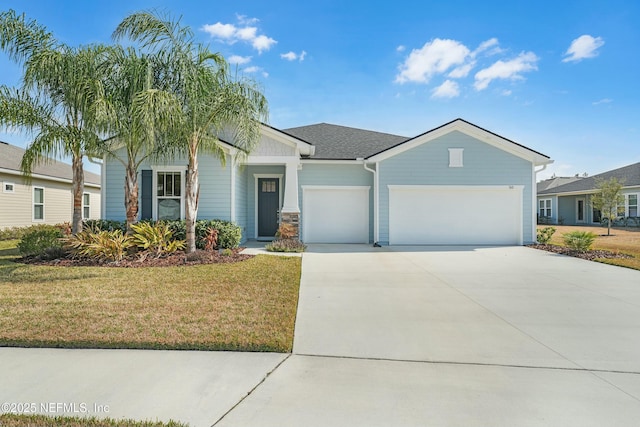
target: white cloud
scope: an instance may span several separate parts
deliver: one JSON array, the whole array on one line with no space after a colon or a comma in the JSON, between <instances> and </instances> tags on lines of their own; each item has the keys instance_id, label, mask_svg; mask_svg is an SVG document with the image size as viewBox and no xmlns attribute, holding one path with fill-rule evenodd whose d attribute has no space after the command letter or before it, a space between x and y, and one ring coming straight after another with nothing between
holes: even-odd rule
<instances>
[{"instance_id":1,"label":"white cloud","mask_svg":"<svg viewBox=\"0 0 640 427\"><path fill-rule=\"evenodd\" d=\"M475 65L476 63L477 62L473 61L468 63L461 66L457 67L451 71L448 75L448 77L455 78L462 78L467 76L471 70Z\"/></svg>"},{"instance_id":2,"label":"white cloud","mask_svg":"<svg viewBox=\"0 0 640 427\"><path fill-rule=\"evenodd\" d=\"M453 98L459 96L460 92L458 83L451 80L447 80L432 91L432 98Z\"/></svg>"},{"instance_id":3,"label":"white cloud","mask_svg":"<svg viewBox=\"0 0 640 427\"><path fill-rule=\"evenodd\" d=\"M296 54L295 52L291 51L288 52L280 55L280 57L286 60L291 61L299 60L300 62L304 61L305 58L307 54L307 52L303 50L300 54Z\"/></svg>"},{"instance_id":4,"label":"white cloud","mask_svg":"<svg viewBox=\"0 0 640 427\"><path fill-rule=\"evenodd\" d=\"M233 55L228 58L228 62L231 64L235 64L240 65L246 64L250 62L252 58L251 56L247 56L245 57L237 55Z\"/></svg>"},{"instance_id":5,"label":"white cloud","mask_svg":"<svg viewBox=\"0 0 640 427\"><path fill-rule=\"evenodd\" d=\"M471 54L472 57L474 57L481 53L493 48L489 53L492 54L500 53L503 51L498 46L499 42L497 38L492 38L485 41L480 44Z\"/></svg>"},{"instance_id":6,"label":"white cloud","mask_svg":"<svg viewBox=\"0 0 640 427\"><path fill-rule=\"evenodd\" d=\"M201 29L213 37L225 40L226 39L230 39L233 37L237 30L235 26L231 24L223 24L219 22L215 24L205 24Z\"/></svg>"},{"instance_id":7,"label":"white cloud","mask_svg":"<svg viewBox=\"0 0 640 427\"><path fill-rule=\"evenodd\" d=\"M272 38L265 35L258 35L258 28L249 24L255 24L258 20L254 18L248 18L243 15L237 15L240 26L232 24L225 24L218 22L214 24L205 24L201 29L219 41L231 44L241 41L249 43L255 49L260 53L270 48L278 42Z\"/></svg>"},{"instance_id":8,"label":"white cloud","mask_svg":"<svg viewBox=\"0 0 640 427\"><path fill-rule=\"evenodd\" d=\"M506 89L501 92L502 97L503 96L510 96L512 94L512 90L510 90Z\"/></svg>"},{"instance_id":9,"label":"white cloud","mask_svg":"<svg viewBox=\"0 0 640 427\"><path fill-rule=\"evenodd\" d=\"M592 58L598 55L597 49L605 44L604 40L600 37L593 37L590 35L583 35L573 40L565 55L563 62L579 61L588 58Z\"/></svg>"},{"instance_id":10,"label":"white cloud","mask_svg":"<svg viewBox=\"0 0 640 427\"><path fill-rule=\"evenodd\" d=\"M260 67L256 66L251 66L244 69L244 72L249 73L256 73L260 71L261 69Z\"/></svg>"},{"instance_id":11,"label":"white cloud","mask_svg":"<svg viewBox=\"0 0 640 427\"><path fill-rule=\"evenodd\" d=\"M433 75L443 73L453 67L464 64L465 60L470 53L469 49L460 42L453 40L436 38L429 42L419 49L413 49L406 60L400 67L400 71L396 77L396 82L401 83L411 82L428 83Z\"/></svg>"},{"instance_id":12,"label":"white cloud","mask_svg":"<svg viewBox=\"0 0 640 427\"><path fill-rule=\"evenodd\" d=\"M604 98L603 99L593 102L592 105L596 106L594 105L608 104L613 102L613 100L608 98Z\"/></svg>"},{"instance_id":13,"label":"white cloud","mask_svg":"<svg viewBox=\"0 0 640 427\"><path fill-rule=\"evenodd\" d=\"M486 89L492 80L499 79L517 80L524 79L521 73L537 70L537 65L538 57L532 52L523 52L517 57L508 61L499 60L487 68L481 70L475 74L475 81L474 86L478 91Z\"/></svg>"},{"instance_id":14,"label":"white cloud","mask_svg":"<svg viewBox=\"0 0 640 427\"><path fill-rule=\"evenodd\" d=\"M407 48L403 45L399 45L396 49L397 52L404 52L406 49Z\"/></svg>"}]
</instances>

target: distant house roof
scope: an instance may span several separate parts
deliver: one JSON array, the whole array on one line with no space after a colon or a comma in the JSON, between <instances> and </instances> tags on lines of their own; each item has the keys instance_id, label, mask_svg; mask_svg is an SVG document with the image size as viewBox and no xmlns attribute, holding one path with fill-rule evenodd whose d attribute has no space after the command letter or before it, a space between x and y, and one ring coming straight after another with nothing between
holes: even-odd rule
<instances>
[{"instance_id":1,"label":"distant house roof","mask_svg":"<svg viewBox=\"0 0 640 427\"><path fill-rule=\"evenodd\" d=\"M323 123L305 126L284 129L283 132L310 143L316 147L315 154L311 157L315 159L336 160L353 160L359 158L365 158L410 139L408 137L336 125Z\"/></svg>"},{"instance_id":2,"label":"distant house roof","mask_svg":"<svg viewBox=\"0 0 640 427\"><path fill-rule=\"evenodd\" d=\"M19 147L0 141L0 170L7 170L17 172L21 172L20 164L25 150ZM52 159L35 167L32 171L33 175L38 175L72 181L72 170L71 165L61 162ZM85 171L85 184L101 185L100 175Z\"/></svg>"},{"instance_id":3,"label":"distant house roof","mask_svg":"<svg viewBox=\"0 0 640 427\"><path fill-rule=\"evenodd\" d=\"M609 171L589 177L582 178L553 188L548 188L538 192L539 195L548 194L558 194L567 193L586 192L591 191L596 189L596 184L597 180L607 180L615 177L623 183L624 187L629 187L640 186L640 162Z\"/></svg>"},{"instance_id":4,"label":"distant house roof","mask_svg":"<svg viewBox=\"0 0 640 427\"><path fill-rule=\"evenodd\" d=\"M537 183L537 191L540 192L544 190L550 189L572 182L585 178L580 176L574 176L572 177L554 177L541 181Z\"/></svg>"}]
</instances>

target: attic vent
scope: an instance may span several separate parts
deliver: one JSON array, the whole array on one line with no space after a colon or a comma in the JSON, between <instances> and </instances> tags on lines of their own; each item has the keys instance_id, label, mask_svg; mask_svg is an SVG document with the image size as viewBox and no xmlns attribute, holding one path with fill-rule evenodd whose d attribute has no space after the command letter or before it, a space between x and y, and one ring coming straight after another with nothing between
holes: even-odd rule
<instances>
[{"instance_id":1,"label":"attic vent","mask_svg":"<svg viewBox=\"0 0 640 427\"><path fill-rule=\"evenodd\" d=\"M465 149L459 148L450 148L448 149L449 153L449 166L450 168L457 167L463 167L463 150Z\"/></svg>"}]
</instances>

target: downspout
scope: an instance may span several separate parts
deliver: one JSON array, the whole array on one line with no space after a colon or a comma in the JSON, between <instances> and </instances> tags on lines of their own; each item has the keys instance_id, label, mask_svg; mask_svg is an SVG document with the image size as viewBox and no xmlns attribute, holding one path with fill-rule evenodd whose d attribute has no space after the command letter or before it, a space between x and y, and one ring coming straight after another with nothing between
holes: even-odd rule
<instances>
[{"instance_id":1,"label":"downspout","mask_svg":"<svg viewBox=\"0 0 640 427\"><path fill-rule=\"evenodd\" d=\"M378 163L376 161L376 168L374 169L369 168L363 158L357 159L363 162L364 169L372 173L374 180L374 203L373 201L374 209L374 247L378 247L380 246L378 242L379 241L378 222L378 176L377 171L378 167Z\"/></svg>"}]
</instances>

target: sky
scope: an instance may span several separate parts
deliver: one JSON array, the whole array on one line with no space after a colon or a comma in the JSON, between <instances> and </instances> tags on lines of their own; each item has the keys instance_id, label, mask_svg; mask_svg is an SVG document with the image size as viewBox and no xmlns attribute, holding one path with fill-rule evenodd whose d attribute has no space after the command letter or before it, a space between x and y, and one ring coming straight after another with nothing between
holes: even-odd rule
<instances>
[{"instance_id":1,"label":"sky","mask_svg":"<svg viewBox=\"0 0 640 427\"><path fill-rule=\"evenodd\" d=\"M206 1L120 0L102 1L0 0L0 10L13 9L39 21L61 41L74 46L95 43L111 43L111 33L126 16L140 10L157 10L176 18L193 29L196 40L225 56L237 73L257 80L270 103L269 125L282 129L324 122L413 137L459 117L551 157L555 162L537 175L538 179L587 173L591 175L640 161L640 2L635 0L531 1L370 1ZM20 85L21 68L0 51L0 84L15 86ZM0 129L0 140L25 147L30 137L14 129ZM95 165L87 165L89 170L100 172Z\"/></svg>"}]
</instances>

